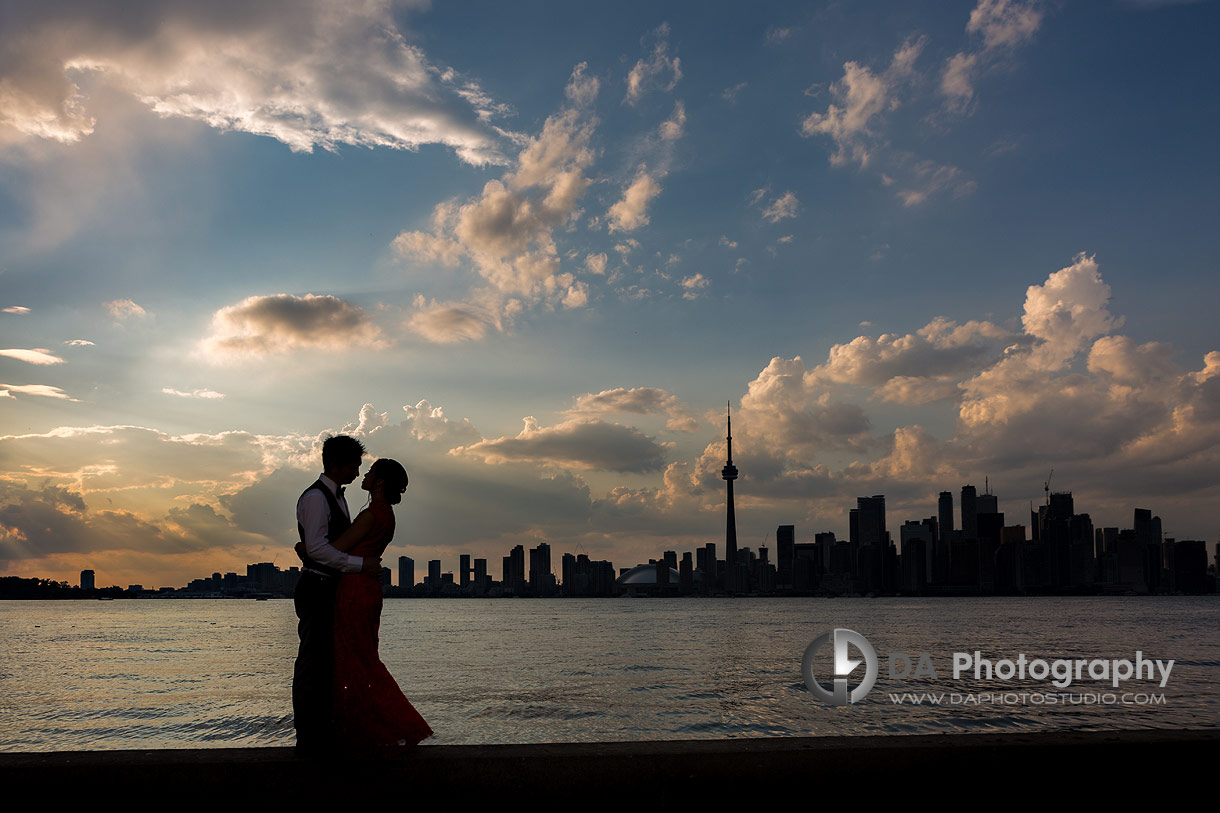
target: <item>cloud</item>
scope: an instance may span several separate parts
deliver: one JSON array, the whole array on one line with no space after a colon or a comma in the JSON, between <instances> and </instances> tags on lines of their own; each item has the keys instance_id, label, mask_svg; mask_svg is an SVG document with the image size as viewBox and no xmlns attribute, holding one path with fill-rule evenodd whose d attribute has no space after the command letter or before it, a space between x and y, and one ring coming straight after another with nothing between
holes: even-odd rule
<instances>
[{"instance_id":1,"label":"cloud","mask_svg":"<svg viewBox=\"0 0 1220 813\"><path fill-rule=\"evenodd\" d=\"M669 119L662 123L660 127L660 135L663 140L674 140L683 137L686 119L686 114L684 104L680 101L675 103L674 110Z\"/></svg>"},{"instance_id":2,"label":"cloud","mask_svg":"<svg viewBox=\"0 0 1220 813\"><path fill-rule=\"evenodd\" d=\"M914 64L925 44L925 39L908 39L894 52L889 68L880 75L854 61L845 62L843 77L830 85L830 91L834 100L824 112L813 111L802 121L801 132L805 137L826 136L831 138L836 148L829 158L832 165L841 165L854 162L862 167L867 166L875 149L872 123L884 113L901 105L896 91L912 77Z\"/></svg>"},{"instance_id":3,"label":"cloud","mask_svg":"<svg viewBox=\"0 0 1220 813\"><path fill-rule=\"evenodd\" d=\"M736 249L738 246L738 242L731 240L724 235L722 235L719 240L719 245L726 247L730 249Z\"/></svg>"},{"instance_id":4,"label":"cloud","mask_svg":"<svg viewBox=\"0 0 1220 813\"><path fill-rule=\"evenodd\" d=\"M408 321L408 328L431 342L448 344L483 339L489 327L497 326L494 316L478 306L463 303L426 301L422 296L416 299L417 311Z\"/></svg>"},{"instance_id":5,"label":"cloud","mask_svg":"<svg viewBox=\"0 0 1220 813\"><path fill-rule=\"evenodd\" d=\"M54 355L48 349L14 349L0 349L0 357L8 357L36 365L51 365L64 363L64 359Z\"/></svg>"},{"instance_id":6,"label":"cloud","mask_svg":"<svg viewBox=\"0 0 1220 813\"><path fill-rule=\"evenodd\" d=\"M215 359L285 353L304 348L340 349L355 346L384 347L380 333L360 307L330 295L308 295L276 294L249 297L237 304L222 308L213 315L211 335L204 339L202 346L206 354Z\"/></svg>"},{"instance_id":7,"label":"cloud","mask_svg":"<svg viewBox=\"0 0 1220 813\"><path fill-rule=\"evenodd\" d=\"M604 275L607 266L608 258L605 253L600 253L596 254L587 254L585 260L585 266L591 273L599 275Z\"/></svg>"},{"instance_id":8,"label":"cloud","mask_svg":"<svg viewBox=\"0 0 1220 813\"><path fill-rule=\"evenodd\" d=\"M2 312L17 315L23 315L31 312L30 308L23 306L11 306L3 308Z\"/></svg>"},{"instance_id":9,"label":"cloud","mask_svg":"<svg viewBox=\"0 0 1220 813\"><path fill-rule=\"evenodd\" d=\"M629 73L627 79L627 90L624 102L631 104L637 103L646 91L654 87L661 87L665 92L672 91L682 77L680 61L677 57L670 58L668 54L668 42L669 28L668 24L662 23L659 27L653 30L644 40L654 42L650 57L639 59ZM667 81L662 77L668 77Z\"/></svg>"},{"instance_id":10,"label":"cloud","mask_svg":"<svg viewBox=\"0 0 1220 813\"><path fill-rule=\"evenodd\" d=\"M796 217L799 206L799 201L793 192L788 191L776 199L763 210L762 217L772 223L776 223L783 219Z\"/></svg>"},{"instance_id":11,"label":"cloud","mask_svg":"<svg viewBox=\"0 0 1220 813\"><path fill-rule=\"evenodd\" d=\"M697 429L698 423L687 407L675 396L663 389L644 387L634 388L617 388L578 396L573 407L565 412L572 415L587 416L627 413L645 415L662 414L668 417L666 428L674 431L691 432Z\"/></svg>"},{"instance_id":12,"label":"cloud","mask_svg":"<svg viewBox=\"0 0 1220 813\"><path fill-rule=\"evenodd\" d=\"M623 198L609 208L607 214L610 232L621 231L632 231L649 223L649 218L646 212L649 202L661 192L660 186L642 166L631 184L623 190Z\"/></svg>"},{"instance_id":13,"label":"cloud","mask_svg":"<svg viewBox=\"0 0 1220 813\"><path fill-rule=\"evenodd\" d=\"M925 160L916 163L910 174L909 186L896 193L906 207L914 206L924 203L932 196L943 191L948 191L954 198L966 196L974 192L977 186L960 168Z\"/></svg>"},{"instance_id":14,"label":"cloud","mask_svg":"<svg viewBox=\"0 0 1220 813\"><path fill-rule=\"evenodd\" d=\"M79 400L69 396L59 387L37 384L19 385L0 383L0 393L4 393L4 397L11 397L15 394L28 395L70 401Z\"/></svg>"},{"instance_id":15,"label":"cloud","mask_svg":"<svg viewBox=\"0 0 1220 813\"><path fill-rule=\"evenodd\" d=\"M533 416L525 418L523 431L514 438L503 437L453 449L452 454L478 457L489 463L532 462L579 469L637 473L660 471L664 466L665 447L631 427L590 419L577 418L549 427L542 427Z\"/></svg>"},{"instance_id":16,"label":"cloud","mask_svg":"<svg viewBox=\"0 0 1220 813\"><path fill-rule=\"evenodd\" d=\"M1040 27L1044 15L1039 3L1032 0L980 0L971 13L966 29L969 34L982 38L982 43L973 50L958 52L948 59L942 75L940 88L949 109L961 112L966 111L974 95L974 84L979 72L1020 45L1030 40Z\"/></svg>"},{"instance_id":17,"label":"cloud","mask_svg":"<svg viewBox=\"0 0 1220 813\"><path fill-rule=\"evenodd\" d=\"M80 339L75 339L71 340L67 340L64 342L66 345L80 347L89 346L93 346L96 344L91 341Z\"/></svg>"},{"instance_id":18,"label":"cloud","mask_svg":"<svg viewBox=\"0 0 1220 813\"><path fill-rule=\"evenodd\" d=\"M700 273L696 273L681 280L680 284L685 290L682 298L690 300L696 299L701 291L709 285L709 281Z\"/></svg>"},{"instance_id":19,"label":"cloud","mask_svg":"<svg viewBox=\"0 0 1220 813\"><path fill-rule=\"evenodd\" d=\"M468 262L486 286L472 294L493 317L488 323L501 328L521 305L542 302L576 307L584 291L571 273L562 272L553 232L580 214L576 206L591 183L584 173L596 157L590 141L598 120L588 110L597 93L598 80L586 74L586 63L575 66L565 91L569 105L546 119L540 135L527 139L513 166L502 178L486 182L480 196L460 205L445 202L434 208L431 232L402 232L392 244L403 259L430 261L452 266ZM470 319L462 318L466 336L477 328Z\"/></svg>"},{"instance_id":20,"label":"cloud","mask_svg":"<svg viewBox=\"0 0 1220 813\"><path fill-rule=\"evenodd\" d=\"M149 313L142 307L130 299L121 299L103 303L103 307L117 320L122 321L132 317L137 318L145 318Z\"/></svg>"},{"instance_id":21,"label":"cloud","mask_svg":"<svg viewBox=\"0 0 1220 813\"><path fill-rule=\"evenodd\" d=\"M414 149L427 143L450 146L464 162L480 165L502 161L490 120L505 113L471 78L436 64L400 30L391 0L336 5L319 0L197 4L183 0L155 0L149 3L93 2L39 3L23 11L20 23L0 37L0 65L20 65L0 82L0 134L75 142L93 133L97 118L107 116L102 93L89 98L81 89L83 79L113 87L138 99L160 116L193 119L212 127L272 137L301 153L344 145Z\"/></svg>"},{"instance_id":22,"label":"cloud","mask_svg":"<svg viewBox=\"0 0 1220 813\"><path fill-rule=\"evenodd\" d=\"M771 26L766 30L765 40L768 45L773 45L781 43L789 39L794 30L792 27L785 27Z\"/></svg>"},{"instance_id":23,"label":"cloud","mask_svg":"<svg viewBox=\"0 0 1220 813\"><path fill-rule=\"evenodd\" d=\"M191 391L183 391L167 387L161 389L162 393L184 398L211 400L224 399L224 394L212 390L204 389L198 389Z\"/></svg>"},{"instance_id":24,"label":"cloud","mask_svg":"<svg viewBox=\"0 0 1220 813\"><path fill-rule=\"evenodd\" d=\"M1028 359L1036 367L1049 370L1060 369L1090 340L1120 327L1124 318L1110 315L1107 306L1110 296L1110 288L1101 278L1095 258L1082 253L1075 257L1073 264L1051 274L1043 285L1028 288L1021 322L1026 332L1040 341Z\"/></svg>"},{"instance_id":25,"label":"cloud","mask_svg":"<svg viewBox=\"0 0 1220 813\"><path fill-rule=\"evenodd\" d=\"M975 373L996 361L1006 348L1021 343L1022 338L986 321L971 321L961 325L938 316L913 334L883 334L878 337L860 336L849 342L835 345L828 352L826 361L818 365L808 374L811 382L859 387L879 387L878 395L884 399L904 403L927 403L929 393L935 392L945 396L956 391L943 389L943 383Z\"/></svg>"},{"instance_id":26,"label":"cloud","mask_svg":"<svg viewBox=\"0 0 1220 813\"><path fill-rule=\"evenodd\" d=\"M743 81L725 89L721 94L721 98L730 104L735 104L743 90L748 86L748 82Z\"/></svg>"}]
</instances>

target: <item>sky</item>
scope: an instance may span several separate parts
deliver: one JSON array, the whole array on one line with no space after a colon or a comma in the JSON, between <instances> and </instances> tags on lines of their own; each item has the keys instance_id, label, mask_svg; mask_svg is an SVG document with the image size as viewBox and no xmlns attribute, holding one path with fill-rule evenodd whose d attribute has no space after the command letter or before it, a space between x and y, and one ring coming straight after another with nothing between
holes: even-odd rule
<instances>
[{"instance_id":1,"label":"sky","mask_svg":"<svg viewBox=\"0 0 1220 813\"><path fill-rule=\"evenodd\" d=\"M1170 537L1216 541L1220 527L1220 345L1215 248L1220 10L1211 2L980 0L923 2L677 3L86 0L0 1L0 574L69 580L93 568L99 584L169 586L262 561L294 565L295 499L320 471L320 439L344 431L407 467L411 480L385 560L487 557L492 574L514 544L585 554L624 567L724 539L725 407L732 406L739 545L773 545L776 525L795 524L798 542L828 530L844 538L856 496L885 494L889 529L935 514L938 491L990 486L1009 524L1026 524L1048 478L1099 526L1131 527L1133 507L1152 508Z\"/></svg>"}]
</instances>

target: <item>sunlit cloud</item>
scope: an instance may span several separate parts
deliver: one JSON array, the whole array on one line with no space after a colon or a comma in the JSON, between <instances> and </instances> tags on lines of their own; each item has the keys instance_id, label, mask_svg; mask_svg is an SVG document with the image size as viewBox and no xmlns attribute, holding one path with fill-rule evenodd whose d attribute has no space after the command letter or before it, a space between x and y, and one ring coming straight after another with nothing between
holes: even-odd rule
<instances>
[{"instance_id":1,"label":"sunlit cloud","mask_svg":"<svg viewBox=\"0 0 1220 813\"><path fill-rule=\"evenodd\" d=\"M593 416L615 414L663 415L667 417L666 428L675 431L692 432L698 427L698 423L688 407L676 396L663 389L646 387L618 388L578 396L572 408L566 410L567 414L579 416Z\"/></svg>"},{"instance_id":2,"label":"sunlit cloud","mask_svg":"<svg viewBox=\"0 0 1220 813\"><path fill-rule=\"evenodd\" d=\"M528 139L508 173L484 185L481 195L459 206L447 201L434 208L431 231L407 231L397 235L392 246L404 260L434 262L453 267L467 262L486 284L482 291L471 295L494 317L484 321L473 318L470 312L458 313L451 308L434 317L429 309L411 327L426 336L451 336L468 339L480 337L478 323L502 327L524 303L545 302L579 308L588 297L572 273L559 270L561 263L552 233L578 214L577 204L591 183L584 173L596 156L590 143L597 121L588 107L597 96L599 80L587 74L583 62L572 71L565 93L569 105L547 119L539 135Z\"/></svg>"},{"instance_id":3,"label":"sunlit cloud","mask_svg":"<svg viewBox=\"0 0 1220 813\"><path fill-rule=\"evenodd\" d=\"M642 166L630 185L624 189L622 198L611 207L607 213L610 232L635 230L649 223L647 208L651 200L661 192L661 186Z\"/></svg>"},{"instance_id":4,"label":"sunlit cloud","mask_svg":"<svg viewBox=\"0 0 1220 813\"><path fill-rule=\"evenodd\" d=\"M673 90L682 77L682 73L679 58L669 56L668 38L670 31L668 24L663 23L646 37L644 41L653 43L650 55L637 61L630 71L627 78L627 91L624 102L635 105L649 89L659 89L667 92Z\"/></svg>"},{"instance_id":5,"label":"sunlit cloud","mask_svg":"<svg viewBox=\"0 0 1220 813\"><path fill-rule=\"evenodd\" d=\"M1040 27L1044 13L1039 3L1028 0L980 0L972 11L966 27L968 33L983 40L975 49L962 51L949 58L942 73L940 87L949 108L959 112L966 111L974 96L974 87L978 74L998 58L1031 39Z\"/></svg>"},{"instance_id":6,"label":"sunlit cloud","mask_svg":"<svg viewBox=\"0 0 1220 813\"><path fill-rule=\"evenodd\" d=\"M160 116L192 119L216 128L272 137L298 153L344 145L414 149L429 143L450 146L462 160L478 165L502 162L495 133L486 123L506 112L473 79L437 65L400 30L391 0L336 5L317 0L207 5L161 0L136 7L116 2L69 5L46 3L24 16L22 36L0 37L0 57L24 67L0 84L0 129L31 137L70 143L92 135L99 118L108 115L99 100L80 89L86 76L130 94Z\"/></svg>"},{"instance_id":7,"label":"sunlit cloud","mask_svg":"<svg viewBox=\"0 0 1220 813\"><path fill-rule=\"evenodd\" d=\"M141 306L130 299L120 299L103 303L103 307L117 320L122 321L131 318L142 318L147 316L148 312Z\"/></svg>"},{"instance_id":8,"label":"sunlit cloud","mask_svg":"<svg viewBox=\"0 0 1220 813\"><path fill-rule=\"evenodd\" d=\"M47 349L25 349L11 348L9 349L0 349L0 356L15 359L36 365L52 365L64 363L64 359L54 355Z\"/></svg>"},{"instance_id":9,"label":"sunlit cloud","mask_svg":"<svg viewBox=\"0 0 1220 813\"><path fill-rule=\"evenodd\" d=\"M578 418L545 428L534 417L526 417L522 432L515 437L501 437L453 449L453 454L477 457L489 463L530 462L582 469L640 473L661 470L664 466L665 447L631 427L592 419Z\"/></svg>"},{"instance_id":10,"label":"sunlit cloud","mask_svg":"<svg viewBox=\"0 0 1220 813\"><path fill-rule=\"evenodd\" d=\"M16 395L24 395L49 398L58 400L75 401L79 400L68 395L63 389L54 386L37 384L18 385L14 384L0 383L0 393L4 393L7 398Z\"/></svg>"},{"instance_id":11,"label":"sunlit cloud","mask_svg":"<svg viewBox=\"0 0 1220 813\"><path fill-rule=\"evenodd\" d=\"M211 400L216 400L225 398L224 394L208 389L198 389L191 391L184 391L172 388L166 387L161 389L161 393L183 398Z\"/></svg>"},{"instance_id":12,"label":"sunlit cloud","mask_svg":"<svg viewBox=\"0 0 1220 813\"><path fill-rule=\"evenodd\" d=\"M284 353L304 348L344 348L354 346L379 347L385 344L378 329L360 307L333 296L308 294L304 296L277 294L264 296L251 296L237 304L222 308L213 315L211 334L203 341L202 348L209 357L217 359Z\"/></svg>"}]
</instances>

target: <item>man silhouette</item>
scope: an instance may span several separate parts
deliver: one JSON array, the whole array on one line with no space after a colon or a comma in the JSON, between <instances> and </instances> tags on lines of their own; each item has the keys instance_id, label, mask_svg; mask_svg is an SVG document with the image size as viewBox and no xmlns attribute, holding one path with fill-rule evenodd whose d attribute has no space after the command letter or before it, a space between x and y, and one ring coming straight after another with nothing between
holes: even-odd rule
<instances>
[{"instance_id":1,"label":"man silhouette","mask_svg":"<svg viewBox=\"0 0 1220 813\"><path fill-rule=\"evenodd\" d=\"M342 488L357 478L365 450L361 442L349 436L328 436L322 447L323 474L300 497L297 504L297 523L301 544L297 547L304 564L294 595L300 643L294 670L293 689L294 724L297 732L297 753L304 756L327 756L336 742L332 719L334 636L333 617L336 592L340 574L361 572L380 576L381 558L349 556L331 545L352 523Z\"/></svg>"}]
</instances>

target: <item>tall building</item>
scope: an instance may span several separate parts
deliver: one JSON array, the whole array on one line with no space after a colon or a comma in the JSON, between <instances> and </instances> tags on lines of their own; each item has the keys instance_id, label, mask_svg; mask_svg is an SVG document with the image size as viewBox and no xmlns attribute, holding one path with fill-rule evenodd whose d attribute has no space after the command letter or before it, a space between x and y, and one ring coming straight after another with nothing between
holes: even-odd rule
<instances>
[{"instance_id":1,"label":"tall building","mask_svg":"<svg viewBox=\"0 0 1220 813\"><path fill-rule=\"evenodd\" d=\"M529 583L534 594L539 595L545 592L549 586L548 580L551 575L550 545L544 542L530 550L530 562Z\"/></svg>"},{"instance_id":2,"label":"tall building","mask_svg":"<svg viewBox=\"0 0 1220 813\"><path fill-rule=\"evenodd\" d=\"M510 554L506 559L507 567L504 580L504 588L517 595L523 595L525 586L525 554L523 545L516 545L511 549Z\"/></svg>"},{"instance_id":3,"label":"tall building","mask_svg":"<svg viewBox=\"0 0 1220 813\"><path fill-rule=\"evenodd\" d=\"M415 586L414 567L414 563L412 558L405 556L400 556L398 560L398 579L399 587L409 589Z\"/></svg>"},{"instance_id":4,"label":"tall building","mask_svg":"<svg viewBox=\"0 0 1220 813\"><path fill-rule=\"evenodd\" d=\"M793 525L779 525L776 534L777 559L776 563L777 571L777 586L781 589L791 588L793 583L792 573L795 538L795 529Z\"/></svg>"},{"instance_id":5,"label":"tall building","mask_svg":"<svg viewBox=\"0 0 1220 813\"><path fill-rule=\"evenodd\" d=\"M961 502L962 534L965 539L977 539L978 530L977 525L977 517L978 509L976 488L972 485L964 485L961 490Z\"/></svg>"},{"instance_id":6,"label":"tall building","mask_svg":"<svg viewBox=\"0 0 1220 813\"><path fill-rule=\"evenodd\" d=\"M947 540L952 534L955 529L953 514L953 494L947 490L939 493L938 505L939 535L941 539Z\"/></svg>"},{"instance_id":7,"label":"tall building","mask_svg":"<svg viewBox=\"0 0 1220 813\"><path fill-rule=\"evenodd\" d=\"M886 527L884 494L870 497L858 497L855 512L855 529L858 548L856 552L858 573L863 589L873 591L888 591L893 589L889 537Z\"/></svg>"},{"instance_id":8,"label":"tall building","mask_svg":"<svg viewBox=\"0 0 1220 813\"><path fill-rule=\"evenodd\" d=\"M733 482L738 478L738 470L732 463L731 408L730 403L727 415L727 461L722 470L722 478L726 481L727 487L726 518L726 552L725 589L730 592L738 591L737 578L737 538L734 507Z\"/></svg>"},{"instance_id":9,"label":"tall building","mask_svg":"<svg viewBox=\"0 0 1220 813\"><path fill-rule=\"evenodd\" d=\"M429 560L428 565L428 584L431 588L436 589L440 587L441 581L441 560Z\"/></svg>"},{"instance_id":10,"label":"tall building","mask_svg":"<svg viewBox=\"0 0 1220 813\"><path fill-rule=\"evenodd\" d=\"M461 554L459 558L459 584L463 589L469 585L471 576L471 556L468 554Z\"/></svg>"},{"instance_id":11,"label":"tall building","mask_svg":"<svg viewBox=\"0 0 1220 813\"><path fill-rule=\"evenodd\" d=\"M92 570L82 570L80 574L80 588L83 590L91 590L95 589L95 572Z\"/></svg>"}]
</instances>

